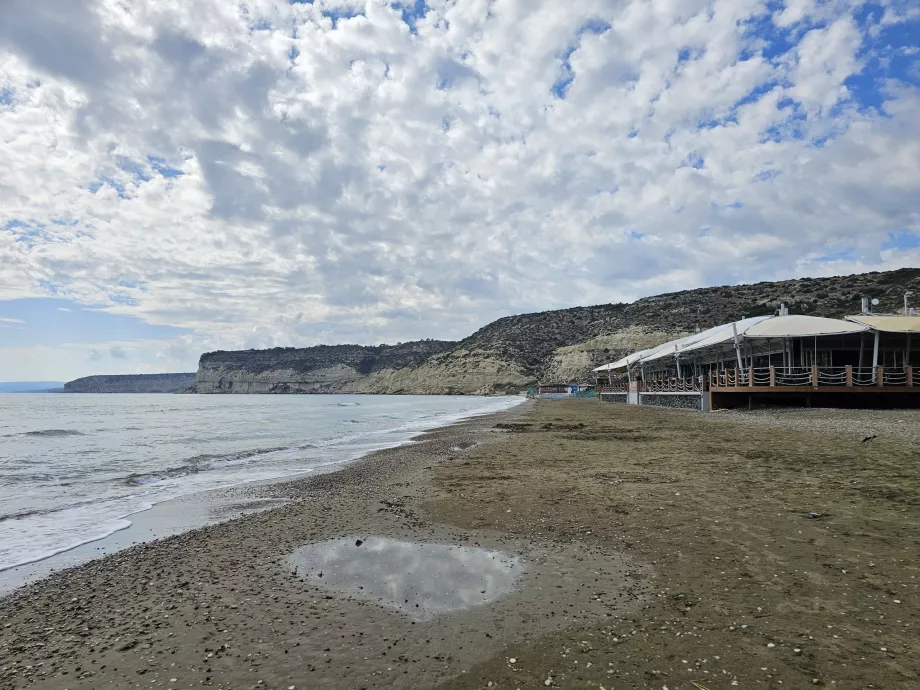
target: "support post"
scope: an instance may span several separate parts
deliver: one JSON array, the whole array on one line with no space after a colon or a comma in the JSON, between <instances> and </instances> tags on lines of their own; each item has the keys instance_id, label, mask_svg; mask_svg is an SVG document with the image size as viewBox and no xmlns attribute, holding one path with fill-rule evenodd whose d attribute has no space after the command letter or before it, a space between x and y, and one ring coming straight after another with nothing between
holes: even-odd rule
<instances>
[{"instance_id":1,"label":"support post","mask_svg":"<svg viewBox=\"0 0 920 690\"><path fill-rule=\"evenodd\" d=\"M860 342L859 355L858 366L861 370L864 366L864 333L860 333Z\"/></svg>"},{"instance_id":2,"label":"support post","mask_svg":"<svg viewBox=\"0 0 920 690\"><path fill-rule=\"evenodd\" d=\"M880 331L876 331L874 339L873 356L873 377L875 377L878 370L879 364L879 353L880 335ZM876 383L877 382L876 378L873 378L873 382Z\"/></svg>"},{"instance_id":3,"label":"support post","mask_svg":"<svg viewBox=\"0 0 920 690\"><path fill-rule=\"evenodd\" d=\"M846 387L854 387L853 376L853 369L852 365L847 365L845 369L846 373L845 374L845 383Z\"/></svg>"},{"instance_id":4,"label":"support post","mask_svg":"<svg viewBox=\"0 0 920 690\"><path fill-rule=\"evenodd\" d=\"M913 366L909 364L906 368L906 385L909 387L913 387Z\"/></svg>"},{"instance_id":5,"label":"support post","mask_svg":"<svg viewBox=\"0 0 920 690\"><path fill-rule=\"evenodd\" d=\"M813 387L818 387L819 383L819 374L817 365L812 365L811 370L811 379Z\"/></svg>"},{"instance_id":6,"label":"support post","mask_svg":"<svg viewBox=\"0 0 920 690\"><path fill-rule=\"evenodd\" d=\"M875 368L876 376L876 385L880 386L884 386L884 366L879 366Z\"/></svg>"},{"instance_id":7,"label":"support post","mask_svg":"<svg viewBox=\"0 0 920 690\"><path fill-rule=\"evenodd\" d=\"M737 367L736 374L740 374L743 370L743 365L742 358L739 341L739 337L737 331L737 325L733 321L732 326L735 350L736 351Z\"/></svg>"},{"instance_id":8,"label":"support post","mask_svg":"<svg viewBox=\"0 0 920 690\"><path fill-rule=\"evenodd\" d=\"M776 374L774 365L770 365L769 370L769 374L770 378L769 381L769 387L776 387Z\"/></svg>"},{"instance_id":9,"label":"support post","mask_svg":"<svg viewBox=\"0 0 920 690\"><path fill-rule=\"evenodd\" d=\"M748 371L748 386L753 388L754 384L754 370L753 366L751 366Z\"/></svg>"}]
</instances>

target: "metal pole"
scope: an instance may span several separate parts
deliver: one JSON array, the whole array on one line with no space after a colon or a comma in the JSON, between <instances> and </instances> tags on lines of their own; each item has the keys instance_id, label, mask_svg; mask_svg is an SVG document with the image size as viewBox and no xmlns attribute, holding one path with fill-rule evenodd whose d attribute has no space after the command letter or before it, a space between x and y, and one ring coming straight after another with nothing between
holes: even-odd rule
<instances>
[{"instance_id":1,"label":"metal pole","mask_svg":"<svg viewBox=\"0 0 920 690\"><path fill-rule=\"evenodd\" d=\"M864 365L864 332L860 334L859 362L858 366L861 370Z\"/></svg>"},{"instance_id":2,"label":"metal pole","mask_svg":"<svg viewBox=\"0 0 920 690\"><path fill-rule=\"evenodd\" d=\"M874 341L873 358L873 362L872 381L876 383L879 353L880 335L880 331L876 330L875 335Z\"/></svg>"},{"instance_id":3,"label":"metal pole","mask_svg":"<svg viewBox=\"0 0 920 690\"><path fill-rule=\"evenodd\" d=\"M906 337L906 346L904 358L904 366L905 368L910 365L910 361L911 341L912 336L909 332Z\"/></svg>"},{"instance_id":4,"label":"metal pole","mask_svg":"<svg viewBox=\"0 0 920 690\"><path fill-rule=\"evenodd\" d=\"M733 322L732 325L734 342L738 369L738 373L743 383L744 375L744 369L737 330L736 322Z\"/></svg>"},{"instance_id":5,"label":"metal pole","mask_svg":"<svg viewBox=\"0 0 920 690\"><path fill-rule=\"evenodd\" d=\"M677 371L677 375L678 379L682 379L682 375L678 350L678 346L676 345L674 346L675 354L675 359Z\"/></svg>"}]
</instances>

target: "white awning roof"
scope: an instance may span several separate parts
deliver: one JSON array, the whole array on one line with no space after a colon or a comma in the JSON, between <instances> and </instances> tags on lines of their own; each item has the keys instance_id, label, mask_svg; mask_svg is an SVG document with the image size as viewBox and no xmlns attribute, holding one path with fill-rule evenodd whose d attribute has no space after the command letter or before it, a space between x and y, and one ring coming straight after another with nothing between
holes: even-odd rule
<instances>
[{"instance_id":1,"label":"white awning roof","mask_svg":"<svg viewBox=\"0 0 920 690\"><path fill-rule=\"evenodd\" d=\"M656 347L633 353L615 362L593 369L599 372L622 370L628 366L640 362L648 362L691 353L732 343L736 331L740 338L753 339L814 337L860 333L869 330L869 325L854 322L853 317L848 321L802 315L772 316L768 315L748 318L714 327L702 332L670 341ZM920 317L913 317L918 332L920 332ZM890 319L911 320L911 317L883 317Z\"/></svg>"},{"instance_id":2,"label":"white awning roof","mask_svg":"<svg viewBox=\"0 0 920 690\"><path fill-rule=\"evenodd\" d=\"M859 315L845 317L849 321L866 325L875 330L884 332L907 333L920 333L920 316L882 315Z\"/></svg>"},{"instance_id":3,"label":"white awning roof","mask_svg":"<svg viewBox=\"0 0 920 690\"><path fill-rule=\"evenodd\" d=\"M704 336L691 343L686 344L678 353L697 351L727 343L732 342L734 337L734 325L740 337L747 329L766 320L776 318L771 316L759 316L745 319L711 328L697 335Z\"/></svg>"},{"instance_id":4,"label":"white awning roof","mask_svg":"<svg viewBox=\"0 0 920 690\"><path fill-rule=\"evenodd\" d=\"M752 326L746 329L743 334L745 338L817 337L823 336L852 334L865 332L869 328L864 325L838 319L833 319L803 315L789 315L774 317Z\"/></svg>"}]
</instances>

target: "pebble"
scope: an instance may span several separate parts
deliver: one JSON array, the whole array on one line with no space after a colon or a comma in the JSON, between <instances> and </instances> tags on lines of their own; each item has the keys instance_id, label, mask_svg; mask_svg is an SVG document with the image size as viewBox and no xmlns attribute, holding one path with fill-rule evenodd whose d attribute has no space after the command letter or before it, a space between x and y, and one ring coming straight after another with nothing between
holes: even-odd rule
<instances>
[{"instance_id":1,"label":"pebble","mask_svg":"<svg viewBox=\"0 0 920 690\"><path fill-rule=\"evenodd\" d=\"M767 648L771 648L769 649L775 648L775 644L773 643L768 643L767 646Z\"/></svg>"},{"instance_id":2,"label":"pebble","mask_svg":"<svg viewBox=\"0 0 920 690\"><path fill-rule=\"evenodd\" d=\"M512 658L509 659L509 661L511 664L515 664L517 660L517 659L512 657Z\"/></svg>"},{"instance_id":3,"label":"pebble","mask_svg":"<svg viewBox=\"0 0 920 690\"><path fill-rule=\"evenodd\" d=\"M553 681L551 677L549 677L544 681L543 685L548 687L552 685L553 683Z\"/></svg>"}]
</instances>

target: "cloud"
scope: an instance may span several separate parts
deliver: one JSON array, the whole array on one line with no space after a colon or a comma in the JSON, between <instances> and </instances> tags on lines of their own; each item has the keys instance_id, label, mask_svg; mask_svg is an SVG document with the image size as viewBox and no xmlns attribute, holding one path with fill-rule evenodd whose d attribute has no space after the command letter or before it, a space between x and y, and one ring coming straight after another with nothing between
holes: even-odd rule
<instances>
[{"instance_id":1,"label":"cloud","mask_svg":"<svg viewBox=\"0 0 920 690\"><path fill-rule=\"evenodd\" d=\"M26 322L21 319L2 317L0 317L0 323L15 324L23 324Z\"/></svg>"},{"instance_id":2,"label":"cloud","mask_svg":"<svg viewBox=\"0 0 920 690\"><path fill-rule=\"evenodd\" d=\"M909 44L920 28L915 3L903 0L856 3L849 0L690 0L678 3L510 0L422 3L425 12L404 12L407 3L256 0L249 3L118 3L15 0L0 7L0 153L0 299L53 295L97 308L194 330L193 338L130 353L155 367L158 352L179 351L192 368L201 348L393 341L422 337L458 338L505 313L628 299L669 290L833 271L881 269L903 265L907 251L886 245L892 233L920 233L920 84Z\"/></svg>"},{"instance_id":3,"label":"cloud","mask_svg":"<svg viewBox=\"0 0 920 690\"><path fill-rule=\"evenodd\" d=\"M117 359L127 359L127 353L122 347L118 346L114 346L110 348L110 354L112 358Z\"/></svg>"}]
</instances>

